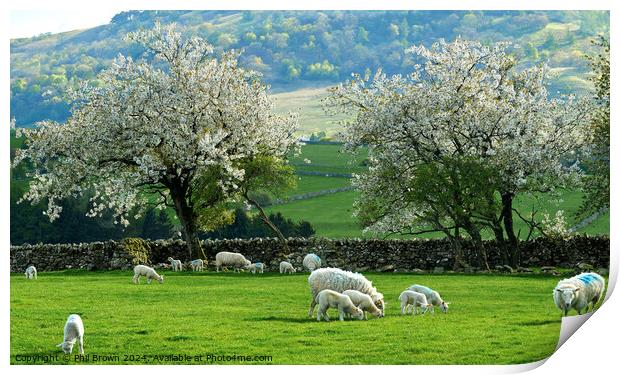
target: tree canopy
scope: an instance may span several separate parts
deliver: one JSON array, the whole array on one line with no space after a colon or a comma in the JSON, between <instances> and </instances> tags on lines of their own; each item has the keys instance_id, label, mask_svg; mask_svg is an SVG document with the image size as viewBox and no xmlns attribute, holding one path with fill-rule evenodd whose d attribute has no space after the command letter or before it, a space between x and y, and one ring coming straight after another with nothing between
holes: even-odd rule
<instances>
[{"instance_id":1,"label":"tree canopy","mask_svg":"<svg viewBox=\"0 0 620 375\"><path fill-rule=\"evenodd\" d=\"M27 149L17 152L13 164L18 165L27 159L33 166L30 186L22 199L34 202L48 199L47 216L52 220L57 218L61 210L59 203L64 197L81 195L86 191L93 191L89 214L94 217L110 209L118 222L128 226L132 209L142 209L150 205L174 208L182 225L190 256L198 255L195 234L200 210L214 207L237 192L245 172L237 161L265 155L280 161L297 143L293 135L297 125L297 115L274 115L273 105L258 74L240 67L237 53L228 50L216 56L211 45L199 37L186 38L172 25L163 26L158 23L154 28L128 34L127 40L141 45L148 60L118 55L111 67L97 75L98 85L84 84L70 94L72 101L71 115L63 125L49 120L39 123L37 128L21 130L26 136ZM209 176L218 192L216 199L196 200L201 176ZM148 200L155 195L155 203Z\"/></svg>"},{"instance_id":2,"label":"tree canopy","mask_svg":"<svg viewBox=\"0 0 620 375\"><path fill-rule=\"evenodd\" d=\"M609 40L603 36L593 42L601 48L597 55L589 57L594 75L592 79L595 85L596 92L595 97L596 105L589 128L588 144L590 148L591 158L586 164L589 174L586 178L585 184L586 188L586 198L580 210L581 215L591 214L599 210L609 208L610 190L610 47Z\"/></svg>"},{"instance_id":3,"label":"tree canopy","mask_svg":"<svg viewBox=\"0 0 620 375\"><path fill-rule=\"evenodd\" d=\"M389 76L379 71L373 77L356 75L348 82L332 88L327 105L337 111L348 111L354 120L344 122L346 147L354 149L367 145L369 149L369 172L356 177L354 184L362 193L357 203L357 213L364 216L369 230L384 232L412 231L413 227L445 231L450 228L456 236L461 228L478 243L482 260L484 256L480 232L485 227L493 230L499 241L504 241L504 233L508 236L505 257L507 263L518 263L518 245L512 222L512 200L519 192L550 191L579 178L580 171L575 153L584 142L583 129L589 114L587 102L570 96L550 98L545 83L549 70L544 64L518 71L516 59L509 53L510 43L501 42L490 45L457 39L453 42L440 41L431 47L414 46L408 50L420 60L410 74Z\"/></svg>"}]
</instances>

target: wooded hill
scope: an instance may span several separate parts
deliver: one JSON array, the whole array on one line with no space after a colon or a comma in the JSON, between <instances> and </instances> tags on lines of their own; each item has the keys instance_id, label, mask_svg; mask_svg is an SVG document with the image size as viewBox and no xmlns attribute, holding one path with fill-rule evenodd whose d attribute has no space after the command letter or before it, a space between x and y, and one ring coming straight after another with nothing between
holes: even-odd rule
<instances>
[{"instance_id":1,"label":"wooded hill","mask_svg":"<svg viewBox=\"0 0 620 375\"><path fill-rule=\"evenodd\" d=\"M130 31L151 27L157 19L163 23L176 22L187 35L197 35L207 39L220 51L224 49L242 49L241 61L247 67L261 72L275 92L290 91L311 86L332 84L347 79L352 72L374 71L380 67L388 74L407 73L414 62L405 50L412 44L428 45L441 38L452 40L457 37L492 42L507 39L515 43L515 52L523 66L547 61L557 76L552 82L552 91L581 91L591 86L587 79L588 64L583 55L593 51L591 41L598 33L609 34L609 13L604 11L221 11L130 11L117 14L108 24L88 29L11 40L11 117L15 117L18 126L27 126L44 119L63 121L68 117L69 104L65 100L66 90L84 80L96 81L97 73L110 64L119 53L135 57L142 53L138 46L128 44L122 38Z\"/></svg>"}]
</instances>

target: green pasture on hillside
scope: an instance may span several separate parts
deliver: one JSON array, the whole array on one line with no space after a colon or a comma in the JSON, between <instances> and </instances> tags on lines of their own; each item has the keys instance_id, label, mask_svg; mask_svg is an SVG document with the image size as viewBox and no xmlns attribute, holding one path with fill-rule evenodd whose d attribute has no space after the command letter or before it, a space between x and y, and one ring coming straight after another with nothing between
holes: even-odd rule
<instances>
[{"instance_id":1,"label":"green pasture on hillside","mask_svg":"<svg viewBox=\"0 0 620 375\"><path fill-rule=\"evenodd\" d=\"M603 234L610 235L610 215L609 210L608 212L600 216L591 223L578 232L585 233L589 235L598 235Z\"/></svg>"},{"instance_id":2,"label":"green pasture on hillside","mask_svg":"<svg viewBox=\"0 0 620 375\"><path fill-rule=\"evenodd\" d=\"M318 175L297 174L297 187L283 193L281 197L289 197L309 193L350 186L351 182L349 178L341 177L328 177L324 174L335 173L340 174L363 173L366 169L363 162L367 157L367 150L362 150L355 154L341 152L341 144L308 144L302 147L301 155L290 156L290 160L296 171L316 173ZM315 229L317 236L336 238L351 237L365 237L376 236L371 233L364 233L352 215L354 202L359 195L356 191L346 191L266 207L267 212L280 212L286 217L296 221L309 221ZM576 191L564 191L557 197L549 195L531 196L524 195L516 197L514 205L527 218L533 210L538 212L536 217L539 221L546 211L552 218L557 210L564 210L564 216L568 224L573 226L577 221L574 216L582 202L583 193ZM590 235L609 234L609 212L598 218L577 232ZM526 238L529 230L525 223L515 215L514 219L516 228L522 239ZM179 224L173 209L169 209L169 215L173 223ZM16 145L24 140L11 138L11 142ZM26 184L23 180L12 180L12 184ZM419 237L437 237L441 234L427 234ZM486 238L492 237L491 233L485 233ZM310 160L307 164L304 159Z\"/></svg>"},{"instance_id":3,"label":"green pasture on hillside","mask_svg":"<svg viewBox=\"0 0 620 375\"><path fill-rule=\"evenodd\" d=\"M272 362L254 362L258 364L510 364L537 361L553 354L559 335L561 313L553 303L551 291L561 277L541 275L424 275L371 273L365 274L386 297L386 318L377 319L370 316L368 321L337 321L337 311L330 310L331 322L318 322L307 317L310 295L305 273L288 276L272 273L261 275L205 272L201 273L163 271L165 284L131 284L132 271L85 272L81 271L39 273L39 280L26 280L22 274L12 274L10 293L10 363L15 364L26 356L60 354L57 363L75 363L73 357L65 361L59 348L54 347L63 340L63 327L69 313L81 314L85 327L85 354L118 355L120 360L97 362L102 364L189 363L184 361L153 360L155 355L185 354L192 355L259 355L272 357ZM401 316L397 299L400 292L414 283L425 284L439 291L450 304L450 313L419 316ZM248 364L253 362L219 362L217 364ZM134 355L134 360L123 361L125 355Z\"/></svg>"},{"instance_id":4,"label":"green pasture on hillside","mask_svg":"<svg viewBox=\"0 0 620 375\"><path fill-rule=\"evenodd\" d=\"M353 209L353 202L358 193L355 191L346 191L287 203L270 206L266 208L267 213L280 212L284 216L295 221L306 220L311 223L316 232L316 236L323 237L337 238L352 237L362 237L362 231L358 223L352 215ZM327 180L332 178L323 177Z\"/></svg>"},{"instance_id":5,"label":"green pasture on hillside","mask_svg":"<svg viewBox=\"0 0 620 375\"><path fill-rule=\"evenodd\" d=\"M377 236L371 233L364 233L352 215L354 202L359 195L356 191L346 191L267 207L267 212L280 212L285 216L296 221L308 220L315 228L317 236L337 238L350 237L366 237ZM362 162L367 158L367 150L362 150L355 154L343 153L339 144L309 144L302 147L301 155L289 157L296 170L323 173L363 173L366 169ZM537 196L523 195L517 197L514 202L514 207L525 217L529 219L530 213L535 211L537 220L541 220L545 212L553 218L557 210L563 210L565 219L569 226L578 223L575 215L583 200L583 193L576 191L560 191L558 195L542 194ZM348 179L335 177L298 175L298 186L284 194L289 196L346 186L350 183ZM609 234L609 214L607 213L577 232L591 235ZM528 236L529 228L515 213L514 218L516 232L524 239ZM441 237L439 233L430 233L418 237ZM493 234L489 232L484 235L490 239ZM304 163L304 159L310 160L310 164Z\"/></svg>"},{"instance_id":6,"label":"green pasture on hillside","mask_svg":"<svg viewBox=\"0 0 620 375\"><path fill-rule=\"evenodd\" d=\"M364 233L353 216L353 204L359 193L355 191L347 191L268 207L268 212L281 212L284 216L296 220L307 220L311 222L318 236L337 238L352 237L370 237L372 233ZM552 218L559 208L565 211L564 216L569 225L575 224L577 221L573 215L581 204L582 196L579 192L571 191L562 193L558 202L556 198L542 199L537 199L530 197L520 197L515 203L515 207L527 217L533 206L538 210L537 219L542 218L542 212L548 212ZM587 226L577 231L581 233L586 233L590 235L609 234L609 213L603 215ZM529 231L528 226L515 215L514 219L516 232L520 233L520 237L525 239ZM442 237L441 233L420 235L419 237ZM491 238L492 234L487 232L486 237Z\"/></svg>"},{"instance_id":7,"label":"green pasture on hillside","mask_svg":"<svg viewBox=\"0 0 620 375\"><path fill-rule=\"evenodd\" d=\"M324 132L329 136L333 136L340 130L337 122L346 118L343 116L333 116L326 113L323 108L321 100L327 96L327 89L329 86L319 87L302 88L297 90L279 93L271 95L275 102L275 113L284 114L291 112L298 113L300 128L297 133L308 135L312 133Z\"/></svg>"},{"instance_id":8,"label":"green pasture on hillside","mask_svg":"<svg viewBox=\"0 0 620 375\"><path fill-rule=\"evenodd\" d=\"M290 196L299 195L311 192L318 192L324 190L339 188L350 186L350 179L346 178L337 178L339 177L326 178L321 176L301 175L297 175L297 186L296 188L286 192L286 196Z\"/></svg>"},{"instance_id":9,"label":"green pasture on hillside","mask_svg":"<svg viewBox=\"0 0 620 375\"><path fill-rule=\"evenodd\" d=\"M362 164L368 155L367 150L363 149L355 153L342 152L342 146L338 144L307 144L302 147L302 151L300 155L292 155L288 158L296 170L326 173L336 173L347 174L363 172L368 168Z\"/></svg>"}]
</instances>

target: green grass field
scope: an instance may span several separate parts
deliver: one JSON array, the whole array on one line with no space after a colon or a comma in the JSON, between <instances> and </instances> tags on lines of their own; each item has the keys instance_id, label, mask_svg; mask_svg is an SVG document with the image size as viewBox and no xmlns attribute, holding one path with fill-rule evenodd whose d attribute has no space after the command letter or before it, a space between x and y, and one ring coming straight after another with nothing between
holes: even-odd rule
<instances>
[{"instance_id":1,"label":"green grass field","mask_svg":"<svg viewBox=\"0 0 620 375\"><path fill-rule=\"evenodd\" d=\"M353 204L359 193L355 191L348 191L271 206L267 208L267 212L281 212L284 216L296 220L309 220L315 229L318 236L335 238L354 237L372 237L377 235L368 232L364 233L353 216ZM577 209L581 203L581 194L577 192L567 192L562 195L563 201L559 203L534 199L529 197L521 199L514 206L526 215L534 203L539 211L537 218L541 217L543 212L549 212L551 217L559 209L565 210L565 217L570 226L576 222L572 215ZM603 215L587 226L577 232L591 235L609 234L609 213ZM515 216L515 227L521 238L526 239L529 229L524 222ZM423 238L442 237L439 232L417 236ZM485 237L492 238L491 233L485 233Z\"/></svg>"},{"instance_id":2,"label":"green grass field","mask_svg":"<svg viewBox=\"0 0 620 375\"><path fill-rule=\"evenodd\" d=\"M310 221L316 231L317 236L336 238L351 237L372 237L377 235L370 233L364 233L352 215L354 202L358 195L356 191L347 191L267 207L267 212L280 212L285 216L296 221L305 220ZM362 173L367 169L362 164L368 153L363 150L357 154L341 153L341 145L309 144L302 147L302 154L289 158L297 170L325 173ZM549 195L531 196L520 196L515 199L514 206L527 218L533 210L537 211L536 219L541 220L544 212L554 217L556 211L563 210L565 219L570 226L578 222L574 215L581 204L583 195L580 191L563 191L557 198ZM303 175L299 177L297 188L287 192L286 197L314 191L324 190L349 185L348 179L332 177ZM609 214L605 214L587 226L579 230L579 233L586 233L590 235L609 234ZM529 227L515 215L514 219L516 231L524 239L528 236ZM431 233L419 237L439 237L441 234ZM492 238L492 233L485 233L486 238ZM310 160L310 164L303 163L304 158Z\"/></svg>"},{"instance_id":3,"label":"green grass field","mask_svg":"<svg viewBox=\"0 0 620 375\"><path fill-rule=\"evenodd\" d=\"M302 170L333 173L352 173L365 171L368 168L362 165L368 154L366 149L354 154L346 153L341 151L341 146L337 144L308 144L302 147L302 151L300 155L291 155L289 158L290 162L294 165L297 170ZM303 161L305 159L310 160L309 164Z\"/></svg>"},{"instance_id":4,"label":"green grass field","mask_svg":"<svg viewBox=\"0 0 620 375\"><path fill-rule=\"evenodd\" d=\"M296 221L306 220L312 224L316 231L317 236L336 238L353 237L380 237L384 235L363 232L356 220L352 215L354 202L359 195L356 191L347 191L266 207L269 213L280 212L286 217ZM309 144L302 147L301 154L289 158L296 170L323 173L336 173L340 174L363 173L366 169L362 162L367 158L367 152L363 150L356 154L343 153L339 144ZM540 220L546 211L552 218L557 210L564 210L564 216L570 226L577 222L574 216L582 201L582 193L578 191L563 191L560 197L540 196L520 196L515 199L515 207L527 218L532 210L538 210L537 219ZM287 197L341 187L350 186L350 179L341 177L329 177L318 175L297 175L297 188L285 192L282 196ZM579 231L591 235L609 234L609 213L603 215ZM529 229L526 224L515 215L514 219L517 234L520 230L520 237L526 239ZM173 211L169 209L169 214L174 224L179 223ZM441 237L439 233L431 233L419 237ZM492 238L491 233L485 233L485 237ZM21 142L17 140L12 137L11 142ZM304 159L310 160L309 164L304 162Z\"/></svg>"},{"instance_id":5,"label":"green grass field","mask_svg":"<svg viewBox=\"0 0 620 375\"><path fill-rule=\"evenodd\" d=\"M317 176L297 175L297 187L285 193L287 196L298 195L310 192L317 192L323 190L345 187L350 186L350 179L334 177L328 178Z\"/></svg>"},{"instance_id":6,"label":"green grass field","mask_svg":"<svg viewBox=\"0 0 620 375\"><path fill-rule=\"evenodd\" d=\"M266 212L270 213L275 212L281 212L285 217L290 218L295 221L306 220L310 222L315 230L317 236L334 238L355 237L362 237L362 230L357 222L352 216L353 207L352 205L354 200L359 194L355 191L347 191L276 205L270 206L266 208ZM332 179L327 177L322 177L326 179Z\"/></svg>"},{"instance_id":7,"label":"green grass field","mask_svg":"<svg viewBox=\"0 0 620 375\"><path fill-rule=\"evenodd\" d=\"M587 233L588 235L592 235L605 234L609 235L610 229L610 215L609 211L596 219L582 230L579 232L583 233Z\"/></svg>"},{"instance_id":8,"label":"green grass field","mask_svg":"<svg viewBox=\"0 0 620 375\"><path fill-rule=\"evenodd\" d=\"M366 275L386 297L386 318L339 322L336 311L330 310L331 322L318 322L307 317L310 296L306 274L300 273L290 276L268 273L261 275L204 272L200 274L164 272L165 284L133 285L130 271L99 272L65 271L39 274L39 280L26 280L21 273L11 275L10 302L10 362L17 365L16 356L60 353L60 363L65 363L60 350L54 346L62 341L64 322L70 313L80 313L85 325L85 354L118 355L121 360L96 363L118 364L170 363L152 360L154 355L183 354L270 355L274 364L512 364L536 361L552 355L558 340L561 312L554 306L551 291L561 277L541 275L426 275L370 273ZM398 294L413 283L425 284L440 291L445 300L451 302L449 313L420 316L400 316ZM139 361L123 361L124 355L147 356ZM67 363L75 363L72 357Z\"/></svg>"}]
</instances>

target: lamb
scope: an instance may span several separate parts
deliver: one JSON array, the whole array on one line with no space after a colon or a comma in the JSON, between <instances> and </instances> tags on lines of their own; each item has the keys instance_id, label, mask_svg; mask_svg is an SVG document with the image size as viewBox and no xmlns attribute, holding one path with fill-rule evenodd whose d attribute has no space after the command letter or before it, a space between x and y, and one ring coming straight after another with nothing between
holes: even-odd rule
<instances>
[{"instance_id":1,"label":"lamb","mask_svg":"<svg viewBox=\"0 0 620 375\"><path fill-rule=\"evenodd\" d=\"M183 265L181 261L179 260L173 259L171 256L170 258L169 256L168 261L170 261L171 265L173 271L182 271Z\"/></svg>"},{"instance_id":2,"label":"lamb","mask_svg":"<svg viewBox=\"0 0 620 375\"><path fill-rule=\"evenodd\" d=\"M321 266L321 261L320 257L313 253L310 253L305 256L303 260L303 266L307 268L310 272L312 272L320 268Z\"/></svg>"},{"instance_id":3,"label":"lamb","mask_svg":"<svg viewBox=\"0 0 620 375\"><path fill-rule=\"evenodd\" d=\"M264 270L264 264L260 262L256 262L258 263L254 263L249 266L249 271L253 274L254 274L258 271L261 274L263 274Z\"/></svg>"},{"instance_id":4,"label":"lamb","mask_svg":"<svg viewBox=\"0 0 620 375\"><path fill-rule=\"evenodd\" d=\"M408 290L424 294L428 302L431 306L430 308L432 313L434 313L434 306L439 306L442 312L447 313L448 309L449 302L445 302L441 297L439 293L435 291L428 287L416 284L415 284L406 289Z\"/></svg>"},{"instance_id":5,"label":"lamb","mask_svg":"<svg viewBox=\"0 0 620 375\"><path fill-rule=\"evenodd\" d=\"M556 287L553 294L555 303L558 308L564 312L564 316L567 316L569 309L575 309L581 315L584 308L586 313L594 310L594 307L599 301L603 295L605 287L605 281L603 277L595 273L583 273L568 279L561 280Z\"/></svg>"},{"instance_id":6,"label":"lamb","mask_svg":"<svg viewBox=\"0 0 620 375\"><path fill-rule=\"evenodd\" d=\"M79 354L84 354L83 346L84 326L82 321L79 315L75 314L71 314L68 318L64 327L64 341L56 346L61 348L65 354L71 354L75 343L77 340L79 349Z\"/></svg>"},{"instance_id":7,"label":"lamb","mask_svg":"<svg viewBox=\"0 0 620 375\"><path fill-rule=\"evenodd\" d=\"M227 266L234 266L236 273L241 269L250 269L251 262L245 258L242 254L229 252L220 252L216 254L216 270L218 273L220 267L224 268Z\"/></svg>"},{"instance_id":8,"label":"lamb","mask_svg":"<svg viewBox=\"0 0 620 375\"><path fill-rule=\"evenodd\" d=\"M28 267L27 268L25 271L25 275L27 279L37 279L37 272L36 268L32 265Z\"/></svg>"},{"instance_id":9,"label":"lamb","mask_svg":"<svg viewBox=\"0 0 620 375\"><path fill-rule=\"evenodd\" d=\"M356 307L360 308L363 312L365 321L367 320L367 316L366 312L370 312L372 314L376 317L382 317L382 312L376 306L373 302L370 296L359 291L355 290L346 290L341 294L348 296Z\"/></svg>"},{"instance_id":10,"label":"lamb","mask_svg":"<svg viewBox=\"0 0 620 375\"><path fill-rule=\"evenodd\" d=\"M134 284L139 284L139 280L140 276L145 276L147 279L147 284L151 283L152 279L157 279L161 285L164 281L164 277L157 274L157 273L153 268L143 265L138 265L134 267L134 275L132 280Z\"/></svg>"},{"instance_id":11,"label":"lamb","mask_svg":"<svg viewBox=\"0 0 620 375\"><path fill-rule=\"evenodd\" d=\"M320 321L322 315L326 321L329 321L329 317L326 312L330 307L339 309L339 320L343 322L345 313L360 320L364 317L362 310L355 306L349 297L345 295L329 289L325 289L318 293L316 297L316 301L319 305L317 316L317 321Z\"/></svg>"},{"instance_id":12,"label":"lamb","mask_svg":"<svg viewBox=\"0 0 620 375\"><path fill-rule=\"evenodd\" d=\"M327 289L333 290L338 292L342 292L346 290L356 290L361 292L370 296L373 302L381 311L381 316L385 316L385 304L383 295L377 291L375 287L372 286L372 282L368 280L361 274L343 270L336 268L322 268L312 272L308 278L311 289L312 299L308 314L309 318L313 316L313 312L316 305L316 297L320 291Z\"/></svg>"},{"instance_id":13,"label":"lamb","mask_svg":"<svg viewBox=\"0 0 620 375\"><path fill-rule=\"evenodd\" d=\"M429 304L425 295L421 293L416 292L409 290L405 290L400 294L399 298L401 305L401 315L407 314L407 308L411 305L413 315L417 315L418 307L422 312L422 314L425 314L429 308L432 308L432 304Z\"/></svg>"},{"instance_id":14,"label":"lamb","mask_svg":"<svg viewBox=\"0 0 620 375\"><path fill-rule=\"evenodd\" d=\"M190 266L192 269L192 271L204 271L204 261L201 259L195 259L190 262Z\"/></svg>"},{"instance_id":15,"label":"lamb","mask_svg":"<svg viewBox=\"0 0 620 375\"><path fill-rule=\"evenodd\" d=\"M281 274L284 273L291 273L291 274L296 272L296 270L292 265L291 263L285 261L281 261L279 265L279 269Z\"/></svg>"}]
</instances>

